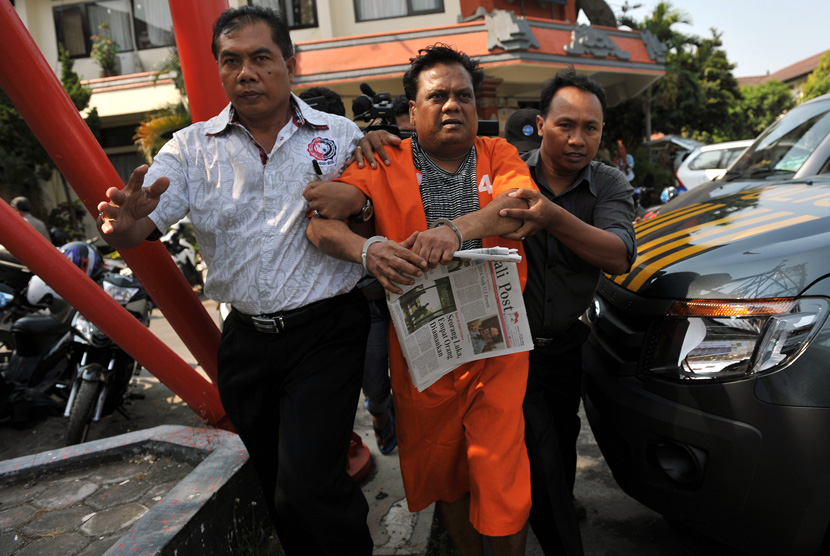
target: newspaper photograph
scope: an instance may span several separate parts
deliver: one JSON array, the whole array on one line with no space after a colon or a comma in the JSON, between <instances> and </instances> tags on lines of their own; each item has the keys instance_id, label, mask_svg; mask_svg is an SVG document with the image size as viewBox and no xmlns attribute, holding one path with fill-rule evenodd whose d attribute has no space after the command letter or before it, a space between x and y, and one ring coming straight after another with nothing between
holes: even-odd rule
<instances>
[{"instance_id":1,"label":"newspaper photograph","mask_svg":"<svg viewBox=\"0 0 830 556\"><path fill-rule=\"evenodd\" d=\"M452 262L428 271L411 286L402 286L403 293L399 295L387 292L387 301L397 336L407 363L413 384L419 391L423 391L451 370L466 362L501 355L531 350L533 347L516 264L521 258L516 249L498 247L455 252Z\"/></svg>"}]
</instances>

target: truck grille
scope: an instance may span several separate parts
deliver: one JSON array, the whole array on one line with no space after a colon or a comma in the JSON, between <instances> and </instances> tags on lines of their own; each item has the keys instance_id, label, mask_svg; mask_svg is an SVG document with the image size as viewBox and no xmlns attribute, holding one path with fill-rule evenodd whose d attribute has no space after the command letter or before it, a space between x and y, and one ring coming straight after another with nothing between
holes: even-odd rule
<instances>
[{"instance_id":1,"label":"truck grille","mask_svg":"<svg viewBox=\"0 0 830 556\"><path fill-rule=\"evenodd\" d=\"M640 370L647 367L649 354L654 350L649 339L655 336L651 332L667 313L673 299L647 299L637 295L615 284L606 278L602 278L595 297L593 307L587 312L587 319L592 331L591 341L593 348L601 351L600 357L613 359L620 376L633 376L639 374Z\"/></svg>"}]
</instances>

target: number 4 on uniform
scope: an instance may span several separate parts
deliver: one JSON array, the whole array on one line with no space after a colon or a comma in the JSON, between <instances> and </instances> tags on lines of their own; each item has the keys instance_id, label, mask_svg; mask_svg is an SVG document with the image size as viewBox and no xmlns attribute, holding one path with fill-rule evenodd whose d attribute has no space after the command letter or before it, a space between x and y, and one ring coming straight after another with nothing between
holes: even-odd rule
<instances>
[{"instance_id":1,"label":"number 4 on uniform","mask_svg":"<svg viewBox=\"0 0 830 556\"><path fill-rule=\"evenodd\" d=\"M489 176L489 174L485 174L482 178L478 186L478 191L482 192L486 192L492 195L492 185Z\"/></svg>"}]
</instances>

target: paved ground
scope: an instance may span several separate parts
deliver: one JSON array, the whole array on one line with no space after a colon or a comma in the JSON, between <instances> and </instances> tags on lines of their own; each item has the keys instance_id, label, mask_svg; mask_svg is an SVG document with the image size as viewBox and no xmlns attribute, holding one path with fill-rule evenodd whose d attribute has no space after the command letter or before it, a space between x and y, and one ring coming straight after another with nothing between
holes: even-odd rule
<instances>
[{"instance_id":1,"label":"paved ground","mask_svg":"<svg viewBox=\"0 0 830 556\"><path fill-rule=\"evenodd\" d=\"M669 554L684 556L736 556L740 553L718 546L694 533L671 526L658 515L627 496L618 488L602 458L584 416L580 442L576 496L585 505L587 516L582 525L582 534L587 555L617 556L661 556ZM426 553L433 517L431 509L414 516L407 511L398 473L397 451L388 456L378 454L371 428L371 418L361 404L358 409L355 429L371 452L375 469L361 485L370 505L369 521L378 555ZM91 430L90 441L154 427L160 424L175 424L200 427L201 423L180 399L145 371L137 381L136 392L144 394L145 399L135 401L128 409L129 420L117 414L108 417ZM62 447L61 438L65 424L60 416L48 419L29 429L17 430L0 424L0 461ZM156 309L150 329L195 368L197 364ZM429 551L430 555L452 554L453 550L434 542ZM526 555L537 556L543 553L531 534ZM13 553L7 543L0 532L0 556ZM209 301L205 304L213 315L217 314L215 304ZM75 554L67 544L63 554ZM0 518L4 501L0 497ZM0 496L9 496L0 489ZM168 464L162 461L160 468Z\"/></svg>"}]
</instances>

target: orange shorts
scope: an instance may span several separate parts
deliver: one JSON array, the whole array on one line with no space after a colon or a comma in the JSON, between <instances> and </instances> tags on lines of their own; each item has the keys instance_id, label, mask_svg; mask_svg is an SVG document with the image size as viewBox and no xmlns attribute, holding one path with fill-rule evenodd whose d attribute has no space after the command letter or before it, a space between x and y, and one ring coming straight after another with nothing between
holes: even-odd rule
<instances>
[{"instance_id":1,"label":"orange shorts","mask_svg":"<svg viewBox=\"0 0 830 556\"><path fill-rule=\"evenodd\" d=\"M414 388L399 349L391 349L390 354L401 472L410 512L420 511L436 501L453 502L470 491L470 521L479 533L489 536L506 536L518 532L528 520L531 504L529 464L524 439L523 399L525 394L528 369L528 353L511 354L472 362L455 369L421 393Z\"/></svg>"}]
</instances>

